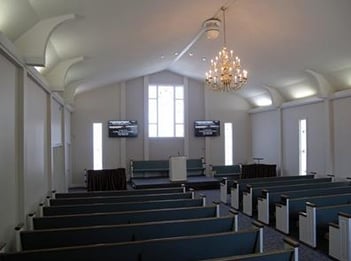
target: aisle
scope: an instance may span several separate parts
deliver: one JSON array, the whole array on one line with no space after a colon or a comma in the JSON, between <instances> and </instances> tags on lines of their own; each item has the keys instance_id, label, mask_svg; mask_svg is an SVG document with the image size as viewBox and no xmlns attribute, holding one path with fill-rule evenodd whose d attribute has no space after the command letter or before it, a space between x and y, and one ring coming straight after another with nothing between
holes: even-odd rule
<instances>
[{"instance_id":1,"label":"aisle","mask_svg":"<svg viewBox=\"0 0 351 261\"><path fill-rule=\"evenodd\" d=\"M265 226L263 236L264 240L264 250L267 251L279 249L284 249L283 243L283 239L285 235L268 226ZM299 261L311 261L315 260L322 261L329 261L333 260L323 253L313 249L305 245L300 243L299 250ZM206 195L208 204L212 203L214 201L220 201L220 195L219 190L203 190L201 191L197 191L197 193L202 193ZM239 212L239 229L245 229L251 227L251 224L254 219L251 218ZM230 207L221 203L220 210L221 208L221 215L228 215Z\"/></svg>"}]
</instances>

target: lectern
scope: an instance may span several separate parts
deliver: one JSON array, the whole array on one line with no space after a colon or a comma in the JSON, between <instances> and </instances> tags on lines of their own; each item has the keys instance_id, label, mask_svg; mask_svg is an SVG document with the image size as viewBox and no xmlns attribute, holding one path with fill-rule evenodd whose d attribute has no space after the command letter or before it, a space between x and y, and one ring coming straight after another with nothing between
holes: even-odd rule
<instances>
[{"instance_id":1,"label":"lectern","mask_svg":"<svg viewBox=\"0 0 351 261\"><path fill-rule=\"evenodd\" d=\"M186 157L184 156L171 156L169 159L169 177L171 182L187 181L186 161Z\"/></svg>"}]
</instances>

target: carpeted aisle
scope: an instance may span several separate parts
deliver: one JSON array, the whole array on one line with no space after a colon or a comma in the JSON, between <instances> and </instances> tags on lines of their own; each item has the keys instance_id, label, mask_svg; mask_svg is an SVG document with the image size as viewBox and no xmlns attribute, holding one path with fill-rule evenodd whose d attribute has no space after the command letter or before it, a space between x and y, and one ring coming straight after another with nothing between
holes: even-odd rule
<instances>
[{"instance_id":1,"label":"carpeted aisle","mask_svg":"<svg viewBox=\"0 0 351 261\"><path fill-rule=\"evenodd\" d=\"M264 250L266 251L279 249L283 249L283 239L285 235L268 226L265 226L264 231ZM316 260L321 261L328 261L333 260L323 253L317 250L315 250L300 243L299 252L299 261L312 261ZM197 193L202 193L206 195L208 204L212 203L214 201L220 201L220 195L219 190L215 190L207 190L197 191ZM254 219L251 218L241 213L239 215L239 229L243 229L251 227L251 224ZM229 213L230 207L224 204L221 204L221 215L225 215Z\"/></svg>"}]
</instances>

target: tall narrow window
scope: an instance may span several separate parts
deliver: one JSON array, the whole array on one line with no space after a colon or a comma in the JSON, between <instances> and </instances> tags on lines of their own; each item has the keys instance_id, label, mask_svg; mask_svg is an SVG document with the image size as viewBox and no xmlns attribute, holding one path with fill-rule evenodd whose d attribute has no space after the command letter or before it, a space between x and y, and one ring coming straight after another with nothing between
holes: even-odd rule
<instances>
[{"instance_id":1,"label":"tall narrow window","mask_svg":"<svg viewBox=\"0 0 351 261\"><path fill-rule=\"evenodd\" d=\"M224 123L224 134L225 152L225 165L233 165L233 138L232 123Z\"/></svg>"},{"instance_id":2,"label":"tall narrow window","mask_svg":"<svg viewBox=\"0 0 351 261\"><path fill-rule=\"evenodd\" d=\"M148 117L149 137L184 137L184 90L183 86L150 85L148 91Z\"/></svg>"},{"instance_id":3,"label":"tall narrow window","mask_svg":"<svg viewBox=\"0 0 351 261\"><path fill-rule=\"evenodd\" d=\"M95 170L99 170L103 168L102 160L103 156L102 155L102 123L93 123L93 169Z\"/></svg>"},{"instance_id":4,"label":"tall narrow window","mask_svg":"<svg viewBox=\"0 0 351 261\"><path fill-rule=\"evenodd\" d=\"M300 120L299 121L299 175L306 175L307 173L307 126L306 119L302 119Z\"/></svg>"}]
</instances>

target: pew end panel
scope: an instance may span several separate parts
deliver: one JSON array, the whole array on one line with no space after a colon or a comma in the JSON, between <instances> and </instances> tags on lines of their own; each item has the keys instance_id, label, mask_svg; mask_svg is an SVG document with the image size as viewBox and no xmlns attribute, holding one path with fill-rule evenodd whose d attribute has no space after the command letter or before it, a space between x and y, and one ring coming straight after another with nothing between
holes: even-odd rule
<instances>
[{"instance_id":1,"label":"pew end panel","mask_svg":"<svg viewBox=\"0 0 351 261\"><path fill-rule=\"evenodd\" d=\"M258 220L263 223L268 225L270 220L269 205L269 194L268 190L264 190L266 189L262 190L262 196L260 197L258 197L257 204L258 216Z\"/></svg>"},{"instance_id":2,"label":"pew end panel","mask_svg":"<svg viewBox=\"0 0 351 261\"><path fill-rule=\"evenodd\" d=\"M234 182L233 187L231 187L230 198L231 196L231 207L233 207L235 209L239 210L240 203L239 190L239 184Z\"/></svg>"},{"instance_id":3,"label":"pew end panel","mask_svg":"<svg viewBox=\"0 0 351 261\"><path fill-rule=\"evenodd\" d=\"M235 211L237 210L231 209L230 208L229 212L232 216L233 214L234 219L233 220L233 231L237 232L238 231L238 227L239 221L238 222L239 212Z\"/></svg>"},{"instance_id":4,"label":"pew end panel","mask_svg":"<svg viewBox=\"0 0 351 261\"><path fill-rule=\"evenodd\" d=\"M316 205L309 202L306 202L306 212L299 212L299 240L310 246L314 248L317 246L317 241L316 220Z\"/></svg>"},{"instance_id":5,"label":"pew end panel","mask_svg":"<svg viewBox=\"0 0 351 261\"><path fill-rule=\"evenodd\" d=\"M24 232L24 223L21 223L19 224L14 228L15 232L15 249L18 253L19 252L22 250L21 237L20 235L23 230Z\"/></svg>"},{"instance_id":6,"label":"pew end panel","mask_svg":"<svg viewBox=\"0 0 351 261\"><path fill-rule=\"evenodd\" d=\"M256 244L255 251L255 252L259 253L263 253L263 233L264 225L258 221L254 221L253 220L252 225L254 229L258 229L259 232Z\"/></svg>"},{"instance_id":7,"label":"pew end panel","mask_svg":"<svg viewBox=\"0 0 351 261\"><path fill-rule=\"evenodd\" d=\"M286 234L288 234L290 233L290 229L289 210L289 199L287 199L286 202L286 204L278 203L275 204L276 214L276 228L277 230Z\"/></svg>"},{"instance_id":8,"label":"pew end panel","mask_svg":"<svg viewBox=\"0 0 351 261\"><path fill-rule=\"evenodd\" d=\"M340 228L338 224L334 223L329 223L329 245L328 252L330 256L338 260L342 260L341 257L342 256L341 251L341 246L342 242L340 241L341 237L340 232Z\"/></svg>"},{"instance_id":9,"label":"pew end panel","mask_svg":"<svg viewBox=\"0 0 351 261\"><path fill-rule=\"evenodd\" d=\"M243 213L251 217L253 214L253 196L252 187L249 187L248 190L243 192Z\"/></svg>"},{"instance_id":10,"label":"pew end panel","mask_svg":"<svg viewBox=\"0 0 351 261\"><path fill-rule=\"evenodd\" d=\"M351 215L347 213L341 212L338 215L338 224L333 223L329 223L329 255L334 258L342 261L351 260Z\"/></svg>"},{"instance_id":11,"label":"pew end panel","mask_svg":"<svg viewBox=\"0 0 351 261\"><path fill-rule=\"evenodd\" d=\"M227 178L223 178L220 183L220 198L221 202L225 203L226 205L227 203L227 194L228 180Z\"/></svg>"}]
</instances>

